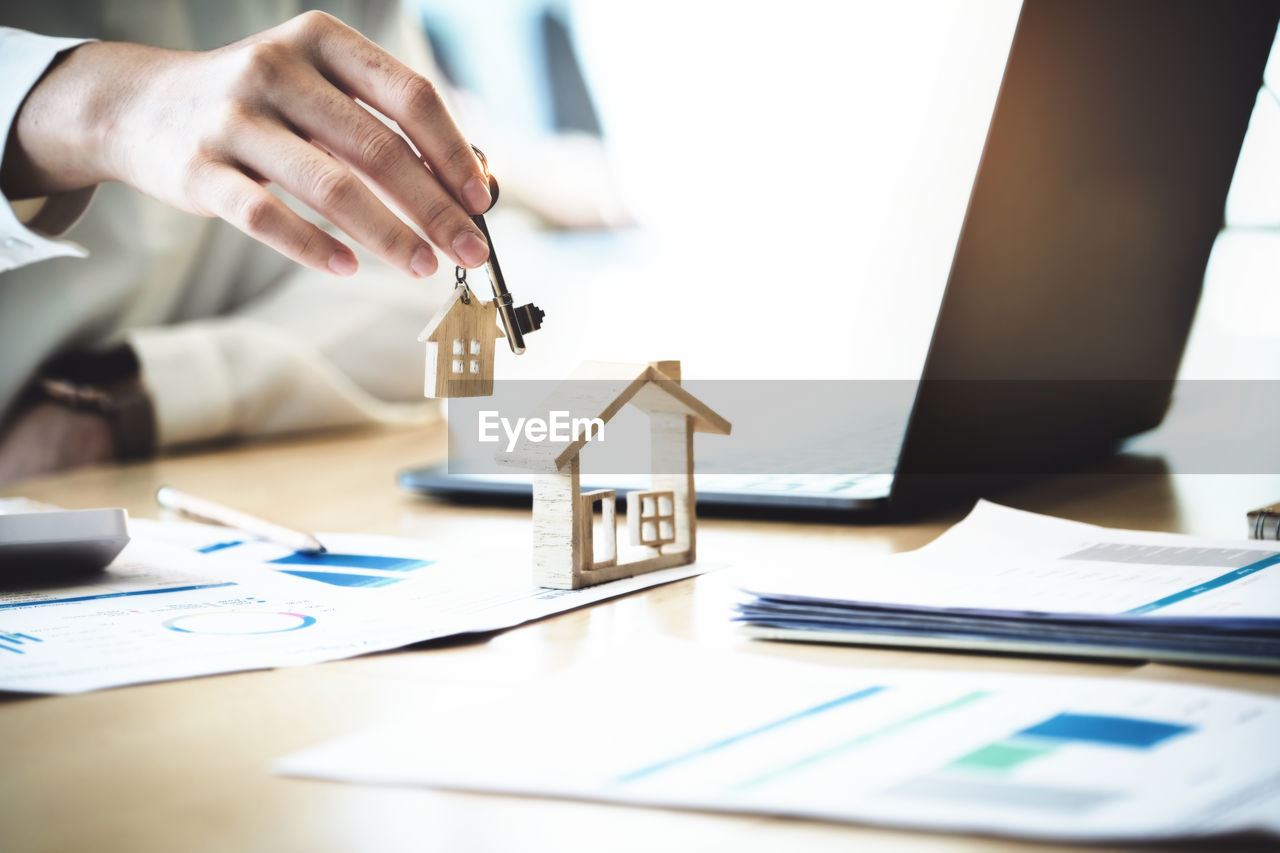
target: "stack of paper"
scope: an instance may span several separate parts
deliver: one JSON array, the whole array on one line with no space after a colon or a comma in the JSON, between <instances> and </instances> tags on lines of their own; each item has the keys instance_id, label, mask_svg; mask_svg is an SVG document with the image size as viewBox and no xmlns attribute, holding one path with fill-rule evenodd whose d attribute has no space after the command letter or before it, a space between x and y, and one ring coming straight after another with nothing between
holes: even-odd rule
<instances>
[{"instance_id":1,"label":"stack of paper","mask_svg":"<svg viewBox=\"0 0 1280 853\"><path fill-rule=\"evenodd\" d=\"M1280 551L1255 542L1208 540L1184 535L1118 530L1037 515L981 502L965 520L924 548L855 567L808 568L747 582L737 616L754 636L779 639L1226 663L1255 666L1280 666Z\"/></svg>"}]
</instances>

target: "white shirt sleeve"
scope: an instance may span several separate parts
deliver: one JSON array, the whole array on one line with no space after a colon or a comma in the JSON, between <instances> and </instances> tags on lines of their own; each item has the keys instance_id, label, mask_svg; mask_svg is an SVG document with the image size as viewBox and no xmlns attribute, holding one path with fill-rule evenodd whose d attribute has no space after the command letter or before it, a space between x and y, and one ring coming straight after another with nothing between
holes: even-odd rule
<instances>
[{"instance_id":1,"label":"white shirt sleeve","mask_svg":"<svg viewBox=\"0 0 1280 853\"><path fill-rule=\"evenodd\" d=\"M416 336L453 285L452 264L430 281L412 279L356 249L362 271L350 280L300 267L221 221L188 216L118 183L108 183L72 234L94 253L92 265L55 257L85 255L76 245L49 238L70 226L89 198L56 197L24 225L7 200L0 200L0 271L22 266L0 276L0 416L40 362L70 342L89 345L124 339L134 345L154 407L160 449L229 438L269 436L311 429L382 423L422 422L439 416L439 405L422 397L424 350ZM0 27L0 131L6 132L27 93L59 53L79 42L39 37ZM249 18L295 7L295 0L228 3L226 30L252 31ZM366 12L366 31L379 34L402 19L380 20L399 8L395 0L363 0L350 6ZM140 26L155 15L152 4L126 3L127 18L156 41L182 43L181 34ZM410 29L396 45L397 55L426 56L419 35L415 52ZM213 4L161 4L183 22L185 9ZM23 245L2 246L11 237Z\"/></svg>"},{"instance_id":2,"label":"white shirt sleeve","mask_svg":"<svg viewBox=\"0 0 1280 853\"><path fill-rule=\"evenodd\" d=\"M289 272L264 292L218 317L159 327L134 329L125 335L141 362L143 381L151 394L155 410L158 446L163 449L224 438L262 437L315 429L396 423L420 423L439 417L439 408L424 401L422 383L425 349L415 338L452 284L452 276L438 275L426 281L411 279L356 248L362 270L352 279L341 279L292 264L259 244L247 248L265 264L285 266Z\"/></svg>"},{"instance_id":3,"label":"white shirt sleeve","mask_svg":"<svg viewBox=\"0 0 1280 853\"><path fill-rule=\"evenodd\" d=\"M35 214L26 222L22 221L7 197L0 204L0 272L55 257L83 257L88 253L76 243L56 238L71 227L89 205L95 188L90 187L49 197ZM12 125L24 100L60 52L84 43L86 39L52 38L10 28L0 27L0 94L0 161L11 135Z\"/></svg>"}]
</instances>

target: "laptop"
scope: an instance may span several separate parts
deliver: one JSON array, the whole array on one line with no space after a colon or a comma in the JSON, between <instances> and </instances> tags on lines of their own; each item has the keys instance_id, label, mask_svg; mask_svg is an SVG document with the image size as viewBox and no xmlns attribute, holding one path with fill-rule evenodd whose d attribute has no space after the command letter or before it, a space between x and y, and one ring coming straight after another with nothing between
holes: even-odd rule
<instances>
[{"instance_id":1,"label":"laptop","mask_svg":"<svg viewBox=\"0 0 1280 853\"><path fill-rule=\"evenodd\" d=\"M749 473L705 472L699 456L698 508L745 514L821 510L838 516L922 507L979 494L1011 481L1073 470L1113 452L1124 439L1156 427L1165 415L1215 239L1222 226L1226 198L1280 17L1280 0L1128 0L1026 0L1021 9L921 378L882 395L891 411L854 420L833 411L823 416L834 447L871 447L878 458L860 460L838 455L840 470L807 464L813 442L780 442L770 455L785 460ZM435 466L402 471L398 481L406 489L460 499L529 500L529 477L456 474ZM584 473L584 485L626 489L628 478L603 476L597 485ZM867 395L863 385L822 390L844 400Z\"/></svg>"}]
</instances>

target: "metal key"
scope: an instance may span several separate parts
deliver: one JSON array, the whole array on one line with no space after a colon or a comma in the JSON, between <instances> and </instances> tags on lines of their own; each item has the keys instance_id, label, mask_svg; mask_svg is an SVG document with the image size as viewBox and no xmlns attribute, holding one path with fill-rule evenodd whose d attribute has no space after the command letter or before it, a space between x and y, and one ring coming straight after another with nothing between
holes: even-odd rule
<instances>
[{"instance_id":1,"label":"metal key","mask_svg":"<svg viewBox=\"0 0 1280 853\"><path fill-rule=\"evenodd\" d=\"M494 299L511 351L517 355L525 352L524 335L540 329L545 313L531 302L514 308L513 299L506 286L490 233L482 213L472 216L473 221L482 233L489 247L487 267L494 294ZM492 200L489 210L496 204L499 193L497 180L489 171L486 158L480 149L472 146L485 171ZM459 268L459 279L465 281L465 271Z\"/></svg>"}]
</instances>

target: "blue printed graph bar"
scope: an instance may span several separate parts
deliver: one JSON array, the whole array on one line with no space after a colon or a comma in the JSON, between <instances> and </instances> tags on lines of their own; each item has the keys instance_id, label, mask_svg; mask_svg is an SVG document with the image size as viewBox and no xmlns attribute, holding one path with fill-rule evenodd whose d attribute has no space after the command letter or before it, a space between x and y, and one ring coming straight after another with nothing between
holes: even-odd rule
<instances>
[{"instance_id":1,"label":"blue printed graph bar","mask_svg":"<svg viewBox=\"0 0 1280 853\"><path fill-rule=\"evenodd\" d=\"M7 651L18 654L26 654L20 646L28 643L41 643L43 641L36 637L24 633L16 632L0 632L0 650Z\"/></svg>"},{"instance_id":2,"label":"blue printed graph bar","mask_svg":"<svg viewBox=\"0 0 1280 853\"><path fill-rule=\"evenodd\" d=\"M21 608L86 601L162 594L236 586L234 582L217 583L137 590L52 599L22 601L0 604L0 610Z\"/></svg>"},{"instance_id":3,"label":"blue printed graph bar","mask_svg":"<svg viewBox=\"0 0 1280 853\"><path fill-rule=\"evenodd\" d=\"M275 564L294 565L323 568L340 568L361 569L391 572L411 572L434 564L433 560L381 555L341 553L309 553L296 552L268 561ZM243 540L230 540L211 544L197 549L201 553L210 554L248 544Z\"/></svg>"},{"instance_id":4,"label":"blue printed graph bar","mask_svg":"<svg viewBox=\"0 0 1280 853\"><path fill-rule=\"evenodd\" d=\"M434 561L391 556L360 554L321 553L317 554L294 553L269 561L276 564L293 565L312 567L363 569L396 572L411 572L431 565Z\"/></svg>"},{"instance_id":5,"label":"blue printed graph bar","mask_svg":"<svg viewBox=\"0 0 1280 853\"><path fill-rule=\"evenodd\" d=\"M243 540L229 540L231 541L219 542L196 549L199 553L210 554L222 550L238 546L244 544Z\"/></svg>"},{"instance_id":6,"label":"blue printed graph bar","mask_svg":"<svg viewBox=\"0 0 1280 853\"><path fill-rule=\"evenodd\" d=\"M1184 725L1144 719L1115 716L1074 713L1062 713L1017 733L1024 736L1141 749L1151 748L1173 737L1192 731L1194 727Z\"/></svg>"},{"instance_id":7,"label":"blue printed graph bar","mask_svg":"<svg viewBox=\"0 0 1280 853\"><path fill-rule=\"evenodd\" d=\"M764 773L739 783L735 788L742 790L771 782L785 775L800 771L886 737L896 735L921 722L949 713L986 698L990 695L987 691L973 691L937 705L924 708L919 711L888 722L883 725L817 751L787 762Z\"/></svg>"},{"instance_id":8,"label":"blue printed graph bar","mask_svg":"<svg viewBox=\"0 0 1280 853\"><path fill-rule=\"evenodd\" d=\"M864 699L882 692L885 688L881 686L871 686L836 698L824 703L804 709L792 714L690 751L641 768L619 777L616 781L620 783L629 783L690 760L702 757L806 718Z\"/></svg>"},{"instance_id":9,"label":"blue printed graph bar","mask_svg":"<svg viewBox=\"0 0 1280 853\"><path fill-rule=\"evenodd\" d=\"M1280 563L1280 554L1276 554L1214 578L1197 585L1127 611L1127 614L1139 615L1152 612L1223 586Z\"/></svg>"},{"instance_id":10,"label":"blue printed graph bar","mask_svg":"<svg viewBox=\"0 0 1280 853\"><path fill-rule=\"evenodd\" d=\"M360 575L345 573L311 571L281 570L280 574L286 574L335 586L355 588L374 588L386 586L400 582L403 578L371 575Z\"/></svg>"}]
</instances>

